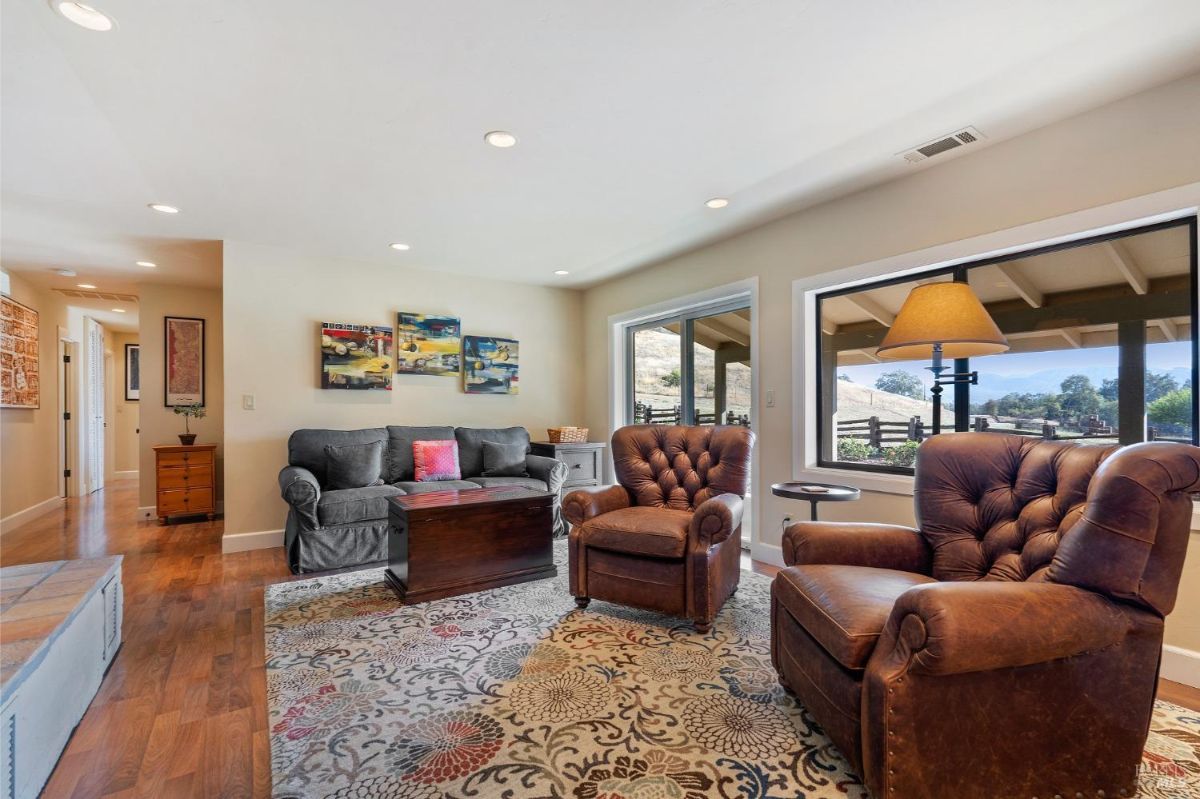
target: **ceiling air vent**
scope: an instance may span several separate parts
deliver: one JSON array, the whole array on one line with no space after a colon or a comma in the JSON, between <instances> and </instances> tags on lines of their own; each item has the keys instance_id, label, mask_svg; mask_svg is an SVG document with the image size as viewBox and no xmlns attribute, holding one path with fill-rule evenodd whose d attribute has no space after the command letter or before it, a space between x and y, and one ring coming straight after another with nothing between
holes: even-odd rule
<instances>
[{"instance_id":1,"label":"ceiling air vent","mask_svg":"<svg viewBox=\"0 0 1200 799\"><path fill-rule=\"evenodd\" d=\"M978 141L986 137L973 127L968 127L952 134L931 141L899 154L909 163L919 163L938 155Z\"/></svg>"},{"instance_id":2,"label":"ceiling air vent","mask_svg":"<svg viewBox=\"0 0 1200 799\"><path fill-rule=\"evenodd\" d=\"M136 303L139 298L135 295L122 293L56 288L55 291L67 297L79 299L88 299Z\"/></svg>"}]
</instances>

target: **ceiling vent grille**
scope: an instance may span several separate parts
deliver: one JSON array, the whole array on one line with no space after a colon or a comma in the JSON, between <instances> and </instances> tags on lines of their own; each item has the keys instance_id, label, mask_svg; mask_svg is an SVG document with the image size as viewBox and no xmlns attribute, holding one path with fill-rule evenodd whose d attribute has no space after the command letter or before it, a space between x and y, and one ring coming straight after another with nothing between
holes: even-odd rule
<instances>
[{"instance_id":1,"label":"ceiling vent grille","mask_svg":"<svg viewBox=\"0 0 1200 799\"><path fill-rule=\"evenodd\" d=\"M979 141L985 137L975 127L969 127L953 133L933 140L899 154L909 163L919 163L941 154Z\"/></svg>"},{"instance_id":2,"label":"ceiling vent grille","mask_svg":"<svg viewBox=\"0 0 1200 799\"><path fill-rule=\"evenodd\" d=\"M135 295L129 294L108 292L57 288L55 291L67 297L78 299L90 299L121 302L131 302L136 303L139 298Z\"/></svg>"}]
</instances>

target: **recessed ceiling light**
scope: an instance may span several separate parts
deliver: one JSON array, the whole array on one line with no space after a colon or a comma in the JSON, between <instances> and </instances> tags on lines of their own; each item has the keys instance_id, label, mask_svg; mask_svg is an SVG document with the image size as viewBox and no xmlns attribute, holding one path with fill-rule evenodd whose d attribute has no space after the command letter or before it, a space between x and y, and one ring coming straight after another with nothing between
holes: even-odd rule
<instances>
[{"instance_id":1,"label":"recessed ceiling light","mask_svg":"<svg viewBox=\"0 0 1200 799\"><path fill-rule=\"evenodd\" d=\"M729 205L729 200L722 197L718 197L707 200L704 205L711 209L720 209Z\"/></svg>"},{"instance_id":2,"label":"recessed ceiling light","mask_svg":"<svg viewBox=\"0 0 1200 799\"><path fill-rule=\"evenodd\" d=\"M388 245L393 249L399 251L407 251L411 248L409 244L399 242L395 242Z\"/></svg>"},{"instance_id":3,"label":"recessed ceiling light","mask_svg":"<svg viewBox=\"0 0 1200 799\"><path fill-rule=\"evenodd\" d=\"M85 283L77 284L77 287L83 289L97 289L96 285Z\"/></svg>"},{"instance_id":4,"label":"recessed ceiling light","mask_svg":"<svg viewBox=\"0 0 1200 799\"><path fill-rule=\"evenodd\" d=\"M485 134L484 139L487 143L495 147L502 148L509 148L514 146L517 142L517 137L513 134L506 131L497 130L491 131Z\"/></svg>"},{"instance_id":5,"label":"recessed ceiling light","mask_svg":"<svg viewBox=\"0 0 1200 799\"><path fill-rule=\"evenodd\" d=\"M126 313L126 309L120 308L114 308L113 307L112 312L119 313Z\"/></svg>"},{"instance_id":6,"label":"recessed ceiling light","mask_svg":"<svg viewBox=\"0 0 1200 799\"><path fill-rule=\"evenodd\" d=\"M560 269L561 270L556 270L555 269L554 274L560 276L564 276L569 274L569 271Z\"/></svg>"},{"instance_id":7,"label":"recessed ceiling light","mask_svg":"<svg viewBox=\"0 0 1200 799\"><path fill-rule=\"evenodd\" d=\"M90 6L79 2L65 2L53 0L52 5L60 14L68 20L88 30L101 32L110 31L114 26L113 20L105 14Z\"/></svg>"},{"instance_id":8,"label":"recessed ceiling light","mask_svg":"<svg viewBox=\"0 0 1200 799\"><path fill-rule=\"evenodd\" d=\"M179 213L179 209L176 207L164 204L156 203L150 203L148 207L158 212L168 214L175 214Z\"/></svg>"},{"instance_id":9,"label":"recessed ceiling light","mask_svg":"<svg viewBox=\"0 0 1200 799\"><path fill-rule=\"evenodd\" d=\"M136 265L147 268L154 268L158 265L156 263L147 261L137 261Z\"/></svg>"},{"instance_id":10,"label":"recessed ceiling light","mask_svg":"<svg viewBox=\"0 0 1200 799\"><path fill-rule=\"evenodd\" d=\"M75 270L65 268L60 268L53 271L60 276L67 277L73 277L77 274Z\"/></svg>"}]
</instances>

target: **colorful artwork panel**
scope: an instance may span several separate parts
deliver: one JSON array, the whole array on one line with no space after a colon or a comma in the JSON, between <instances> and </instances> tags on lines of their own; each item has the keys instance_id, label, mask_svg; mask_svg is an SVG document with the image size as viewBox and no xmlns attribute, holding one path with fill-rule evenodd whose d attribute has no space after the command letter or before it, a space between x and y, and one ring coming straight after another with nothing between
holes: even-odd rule
<instances>
[{"instance_id":1,"label":"colorful artwork panel","mask_svg":"<svg viewBox=\"0 0 1200 799\"><path fill-rule=\"evenodd\" d=\"M393 332L391 327L334 323L321 323L321 387L325 389L392 390Z\"/></svg>"},{"instance_id":2,"label":"colorful artwork panel","mask_svg":"<svg viewBox=\"0 0 1200 799\"><path fill-rule=\"evenodd\" d=\"M509 339L474 336L463 336L464 378L464 389L467 393L484 394L518 394L518 341Z\"/></svg>"},{"instance_id":3,"label":"colorful artwork panel","mask_svg":"<svg viewBox=\"0 0 1200 799\"><path fill-rule=\"evenodd\" d=\"M37 311L5 296L0 296L0 407L35 409L40 407L39 333L39 315Z\"/></svg>"},{"instance_id":4,"label":"colorful artwork panel","mask_svg":"<svg viewBox=\"0 0 1200 799\"><path fill-rule=\"evenodd\" d=\"M165 406L171 407L205 402L205 320L197 318L164 317L165 348Z\"/></svg>"},{"instance_id":5,"label":"colorful artwork panel","mask_svg":"<svg viewBox=\"0 0 1200 799\"><path fill-rule=\"evenodd\" d=\"M125 344L125 401L140 401L140 344Z\"/></svg>"},{"instance_id":6,"label":"colorful artwork panel","mask_svg":"<svg viewBox=\"0 0 1200 799\"><path fill-rule=\"evenodd\" d=\"M461 360L460 319L455 317L419 314L402 312L397 314L397 374L410 374L455 376L459 373Z\"/></svg>"}]
</instances>

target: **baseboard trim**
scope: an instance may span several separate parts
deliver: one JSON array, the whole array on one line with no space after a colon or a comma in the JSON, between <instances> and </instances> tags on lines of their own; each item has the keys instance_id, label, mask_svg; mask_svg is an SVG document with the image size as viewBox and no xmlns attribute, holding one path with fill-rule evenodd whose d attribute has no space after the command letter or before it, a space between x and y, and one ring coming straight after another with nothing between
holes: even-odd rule
<instances>
[{"instance_id":1,"label":"baseboard trim","mask_svg":"<svg viewBox=\"0 0 1200 799\"><path fill-rule=\"evenodd\" d=\"M222 538L222 552L225 554L277 547L284 545L284 530L273 530L228 534Z\"/></svg>"},{"instance_id":2,"label":"baseboard trim","mask_svg":"<svg viewBox=\"0 0 1200 799\"><path fill-rule=\"evenodd\" d=\"M124 471L116 471L113 475L114 479L136 479L139 475L139 470L126 470Z\"/></svg>"},{"instance_id":3,"label":"baseboard trim","mask_svg":"<svg viewBox=\"0 0 1200 799\"><path fill-rule=\"evenodd\" d=\"M8 516L0 520L0 535L6 534L55 509L62 507L66 501L64 497L52 497Z\"/></svg>"},{"instance_id":4,"label":"baseboard trim","mask_svg":"<svg viewBox=\"0 0 1200 799\"><path fill-rule=\"evenodd\" d=\"M759 561L781 567L785 565L782 552L782 547L778 545L772 545L754 541L751 545L751 556L753 560Z\"/></svg>"},{"instance_id":5,"label":"baseboard trim","mask_svg":"<svg viewBox=\"0 0 1200 799\"><path fill-rule=\"evenodd\" d=\"M1164 644L1160 676L1165 679L1193 687L1200 688L1200 652L1172 645Z\"/></svg>"}]
</instances>

